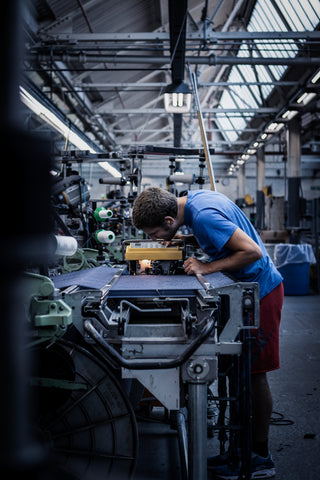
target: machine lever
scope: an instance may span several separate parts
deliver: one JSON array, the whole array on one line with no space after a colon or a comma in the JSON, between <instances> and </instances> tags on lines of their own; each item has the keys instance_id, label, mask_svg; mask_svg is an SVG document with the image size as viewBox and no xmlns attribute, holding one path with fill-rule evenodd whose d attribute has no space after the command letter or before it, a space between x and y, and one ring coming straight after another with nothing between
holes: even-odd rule
<instances>
[{"instance_id":1,"label":"machine lever","mask_svg":"<svg viewBox=\"0 0 320 480\"><path fill-rule=\"evenodd\" d=\"M107 342L99 332L88 319L84 323L84 328L88 333L107 353L112 359L118 363L121 367L134 370L161 369L168 369L180 367L184 363L186 362L197 349L208 337L212 331L215 323L214 319L210 319L201 330L200 333L181 354L172 360L164 361L145 361L127 360Z\"/></svg>"}]
</instances>

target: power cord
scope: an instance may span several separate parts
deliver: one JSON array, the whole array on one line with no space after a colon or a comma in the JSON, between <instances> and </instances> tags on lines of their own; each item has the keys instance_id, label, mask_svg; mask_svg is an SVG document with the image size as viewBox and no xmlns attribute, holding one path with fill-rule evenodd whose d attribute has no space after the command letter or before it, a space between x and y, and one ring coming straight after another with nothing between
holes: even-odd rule
<instances>
[{"instance_id":1,"label":"power cord","mask_svg":"<svg viewBox=\"0 0 320 480\"><path fill-rule=\"evenodd\" d=\"M272 414L270 421L270 425L281 426L293 425L294 423L294 421L287 419L284 418L284 415L278 412L273 411Z\"/></svg>"}]
</instances>

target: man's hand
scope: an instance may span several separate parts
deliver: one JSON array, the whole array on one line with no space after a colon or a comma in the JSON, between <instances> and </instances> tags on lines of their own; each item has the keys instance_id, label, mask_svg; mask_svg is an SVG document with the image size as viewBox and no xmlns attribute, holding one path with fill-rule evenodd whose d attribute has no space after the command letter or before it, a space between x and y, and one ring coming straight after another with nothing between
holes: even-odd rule
<instances>
[{"instance_id":1,"label":"man's hand","mask_svg":"<svg viewBox=\"0 0 320 480\"><path fill-rule=\"evenodd\" d=\"M224 246L232 252L227 256L208 263L203 263L192 257L188 258L184 263L185 272L189 275L194 274L201 274L205 275L210 273L214 273L219 271L224 272L231 272L239 270L252 263L253 263L261 258L263 254L258 244L239 228L238 227Z\"/></svg>"},{"instance_id":2,"label":"man's hand","mask_svg":"<svg viewBox=\"0 0 320 480\"><path fill-rule=\"evenodd\" d=\"M192 234L188 235L177 234L169 241L162 241L158 242L168 247L170 246L181 245L181 242L184 242L186 244L192 245L194 246L198 246L198 243L196 239Z\"/></svg>"},{"instance_id":3,"label":"man's hand","mask_svg":"<svg viewBox=\"0 0 320 480\"><path fill-rule=\"evenodd\" d=\"M184 263L184 268L185 272L189 275L196 274L205 274L210 272L208 270L209 264L205 263L202 262L193 257L189 257Z\"/></svg>"},{"instance_id":4,"label":"man's hand","mask_svg":"<svg viewBox=\"0 0 320 480\"><path fill-rule=\"evenodd\" d=\"M179 242L180 241L175 241L175 236L173 239L169 241L161 240L159 238L158 243L159 243L165 246L166 247L171 247L181 245L181 241Z\"/></svg>"}]
</instances>

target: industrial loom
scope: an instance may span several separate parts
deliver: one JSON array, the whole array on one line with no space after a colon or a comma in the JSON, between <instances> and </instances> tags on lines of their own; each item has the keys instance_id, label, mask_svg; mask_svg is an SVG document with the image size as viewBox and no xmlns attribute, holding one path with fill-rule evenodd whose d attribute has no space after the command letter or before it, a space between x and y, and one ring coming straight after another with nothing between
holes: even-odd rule
<instances>
[{"instance_id":1,"label":"industrial loom","mask_svg":"<svg viewBox=\"0 0 320 480\"><path fill-rule=\"evenodd\" d=\"M235 282L229 276L219 273L191 276L184 274L183 269L186 247L182 241L168 248L157 242L138 240L128 240L123 243L123 263L112 267L105 265L55 276L50 279L29 273L30 291L29 319L33 332L30 345L36 352L40 371L35 372L33 383L41 407L36 420L38 427L50 440L53 454L62 467L82 479L134 478L138 438L134 409L122 385L134 378L156 398L165 409L176 414L182 478L193 480L207 479L208 386L217 381L222 392L216 399L220 406L219 419L213 427L218 433L223 454L227 431L229 431L229 451L241 457L242 469L240 478L250 478L250 329L257 327L259 322L259 297L258 284ZM221 414L230 409L228 426L222 419ZM225 359L237 359L228 363L228 370L224 371ZM229 397L227 393L227 376L229 383Z\"/></svg>"}]
</instances>

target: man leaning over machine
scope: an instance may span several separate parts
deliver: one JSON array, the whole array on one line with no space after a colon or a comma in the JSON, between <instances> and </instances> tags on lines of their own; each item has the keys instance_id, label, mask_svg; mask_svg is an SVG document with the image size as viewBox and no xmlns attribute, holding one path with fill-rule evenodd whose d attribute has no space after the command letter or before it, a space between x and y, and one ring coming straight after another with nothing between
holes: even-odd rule
<instances>
[{"instance_id":1,"label":"man leaning over machine","mask_svg":"<svg viewBox=\"0 0 320 480\"><path fill-rule=\"evenodd\" d=\"M283 291L282 278L266 251L260 237L244 213L229 199L223 194L207 190L189 191L187 195L178 198L170 192L157 187L150 187L142 192L136 199L133 206L132 219L135 227L141 229L153 240L161 239L168 242L175 238L186 238L177 234L178 229L184 225L189 228L202 251L209 256L210 261L205 263L193 257L189 257L184 264L185 271L188 275L221 272L231 273L235 280L242 281L255 282L259 283L260 299L260 325L258 330L253 331L251 367L253 424L252 431L252 478L271 478L276 474L268 443L269 426L272 410L272 398L266 373L279 368L279 329L283 299ZM227 459L217 456L208 458L208 466L214 474L223 479L237 479L240 471L230 465Z\"/></svg>"}]
</instances>

